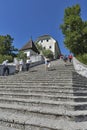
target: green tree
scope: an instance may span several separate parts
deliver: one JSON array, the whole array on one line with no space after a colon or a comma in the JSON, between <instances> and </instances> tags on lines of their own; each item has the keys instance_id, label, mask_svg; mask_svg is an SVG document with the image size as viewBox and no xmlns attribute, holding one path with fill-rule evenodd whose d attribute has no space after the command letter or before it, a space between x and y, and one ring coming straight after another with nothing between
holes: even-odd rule
<instances>
[{"instance_id":1,"label":"green tree","mask_svg":"<svg viewBox=\"0 0 87 130\"><path fill-rule=\"evenodd\" d=\"M15 49L13 45L12 44L14 39L9 35L3 36L4 35L0 36L0 54L5 55L13 55L14 51L18 51L18 49L16 47Z\"/></svg>"},{"instance_id":2,"label":"green tree","mask_svg":"<svg viewBox=\"0 0 87 130\"><path fill-rule=\"evenodd\" d=\"M43 49L42 45L41 45L37 43L36 42L36 46L39 51L42 51Z\"/></svg>"},{"instance_id":3,"label":"green tree","mask_svg":"<svg viewBox=\"0 0 87 130\"><path fill-rule=\"evenodd\" d=\"M62 28L62 32L64 35L64 43L67 48L73 53L76 55L87 53L87 22L82 21L82 19L80 15L81 11L80 7L77 3L77 5L70 7L69 7L65 9L64 18L63 22L65 22L61 25L60 26L61 30Z\"/></svg>"},{"instance_id":4,"label":"green tree","mask_svg":"<svg viewBox=\"0 0 87 130\"><path fill-rule=\"evenodd\" d=\"M48 49L44 49L42 45L37 42L36 45L36 46L41 54L46 57L52 59L53 59L53 52L52 51Z\"/></svg>"},{"instance_id":5,"label":"green tree","mask_svg":"<svg viewBox=\"0 0 87 130\"><path fill-rule=\"evenodd\" d=\"M50 59L53 59L53 52L50 50L46 50L45 48L42 52L44 56Z\"/></svg>"},{"instance_id":6,"label":"green tree","mask_svg":"<svg viewBox=\"0 0 87 130\"><path fill-rule=\"evenodd\" d=\"M17 58L19 59L23 59L25 61L27 58L27 54L22 51L19 51L18 55L17 53Z\"/></svg>"},{"instance_id":7,"label":"green tree","mask_svg":"<svg viewBox=\"0 0 87 130\"><path fill-rule=\"evenodd\" d=\"M9 62L13 60L13 59L16 55L17 54L14 52L19 50L12 45L14 39L9 35L7 34L6 36L0 35L0 63L4 60L8 59L9 61Z\"/></svg>"}]
</instances>

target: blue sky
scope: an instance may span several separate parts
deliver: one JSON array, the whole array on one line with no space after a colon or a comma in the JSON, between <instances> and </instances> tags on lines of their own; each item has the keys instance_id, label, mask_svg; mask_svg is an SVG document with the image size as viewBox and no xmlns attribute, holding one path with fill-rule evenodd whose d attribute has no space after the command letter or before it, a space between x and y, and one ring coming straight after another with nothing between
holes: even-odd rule
<instances>
[{"instance_id":1,"label":"blue sky","mask_svg":"<svg viewBox=\"0 0 87 130\"><path fill-rule=\"evenodd\" d=\"M67 49L64 47L63 40L63 35L59 25L63 23L64 13L65 8L77 4L79 4L81 8L81 16L83 20L83 21L87 21L87 0L0 0L0 35L7 35L7 34L11 35L12 38L14 38L13 45L19 49L26 43L28 42L32 35L33 42L34 41L40 36L47 34L51 35L52 37L58 41L60 48L62 53L67 54L69 53Z\"/></svg>"}]
</instances>

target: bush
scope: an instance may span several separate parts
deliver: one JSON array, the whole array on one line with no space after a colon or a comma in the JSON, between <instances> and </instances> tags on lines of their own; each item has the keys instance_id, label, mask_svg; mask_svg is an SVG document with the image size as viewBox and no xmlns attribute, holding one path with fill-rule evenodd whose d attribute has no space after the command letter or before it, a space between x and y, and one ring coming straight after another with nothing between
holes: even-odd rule
<instances>
[{"instance_id":1,"label":"bush","mask_svg":"<svg viewBox=\"0 0 87 130\"><path fill-rule=\"evenodd\" d=\"M50 59L53 59L53 52L50 50L43 50L43 52L42 52L44 56Z\"/></svg>"},{"instance_id":2,"label":"bush","mask_svg":"<svg viewBox=\"0 0 87 130\"><path fill-rule=\"evenodd\" d=\"M21 51L19 51L18 55L17 53L17 58L20 59L26 60L27 58L27 54Z\"/></svg>"},{"instance_id":3,"label":"bush","mask_svg":"<svg viewBox=\"0 0 87 130\"><path fill-rule=\"evenodd\" d=\"M76 56L77 59L81 62L87 65L87 53L84 53L86 54Z\"/></svg>"},{"instance_id":4,"label":"bush","mask_svg":"<svg viewBox=\"0 0 87 130\"><path fill-rule=\"evenodd\" d=\"M11 62L13 61L13 57L10 55L0 55L0 63L1 63L5 60L9 60L7 61Z\"/></svg>"}]
</instances>

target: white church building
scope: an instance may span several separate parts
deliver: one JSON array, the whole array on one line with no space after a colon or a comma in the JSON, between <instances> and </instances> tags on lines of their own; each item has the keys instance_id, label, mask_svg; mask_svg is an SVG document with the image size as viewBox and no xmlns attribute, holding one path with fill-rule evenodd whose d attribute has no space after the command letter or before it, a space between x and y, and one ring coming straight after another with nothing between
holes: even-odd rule
<instances>
[{"instance_id":1,"label":"white church building","mask_svg":"<svg viewBox=\"0 0 87 130\"><path fill-rule=\"evenodd\" d=\"M42 55L40 55L40 53L34 43L32 39L30 40L25 44L24 45L19 51L20 51L24 52L27 56L27 59L29 57L32 63L35 62L43 62L43 60L44 60Z\"/></svg>"},{"instance_id":2,"label":"white church building","mask_svg":"<svg viewBox=\"0 0 87 130\"><path fill-rule=\"evenodd\" d=\"M53 53L54 59L60 58L59 57L61 53L59 46L57 41L49 35L45 35L38 37L38 38L35 42L42 46L44 49L48 50L48 49L52 51Z\"/></svg>"}]
</instances>

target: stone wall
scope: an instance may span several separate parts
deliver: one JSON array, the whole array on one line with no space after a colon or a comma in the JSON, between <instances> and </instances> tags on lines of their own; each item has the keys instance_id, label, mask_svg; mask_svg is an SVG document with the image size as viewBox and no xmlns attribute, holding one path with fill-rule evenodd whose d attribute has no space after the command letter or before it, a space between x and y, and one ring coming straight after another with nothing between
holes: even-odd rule
<instances>
[{"instance_id":1,"label":"stone wall","mask_svg":"<svg viewBox=\"0 0 87 130\"><path fill-rule=\"evenodd\" d=\"M73 58L73 64L76 71L76 72L85 77L87 77L87 65L84 64L80 62L74 57Z\"/></svg>"},{"instance_id":2,"label":"stone wall","mask_svg":"<svg viewBox=\"0 0 87 130\"><path fill-rule=\"evenodd\" d=\"M12 63L8 65L9 69L9 71L10 75L15 73L16 67L16 65ZM44 61L36 61L38 62L34 62L30 64L30 67L33 67L44 63ZM2 76L3 70L3 65L0 65L0 76ZM26 68L26 66L23 67Z\"/></svg>"},{"instance_id":3,"label":"stone wall","mask_svg":"<svg viewBox=\"0 0 87 130\"><path fill-rule=\"evenodd\" d=\"M9 73L12 74L16 73L15 72L15 65L8 65L9 69ZM3 71L3 65L0 65L0 75L2 75Z\"/></svg>"}]
</instances>

